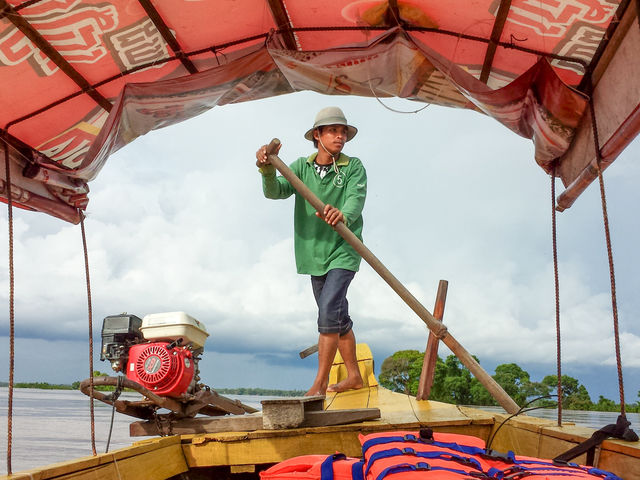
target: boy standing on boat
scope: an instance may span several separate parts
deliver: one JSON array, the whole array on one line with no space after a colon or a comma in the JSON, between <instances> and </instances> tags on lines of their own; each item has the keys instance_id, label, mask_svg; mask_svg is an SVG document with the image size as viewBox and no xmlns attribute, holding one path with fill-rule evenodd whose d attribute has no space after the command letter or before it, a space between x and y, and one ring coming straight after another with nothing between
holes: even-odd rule
<instances>
[{"instance_id":1,"label":"boy standing on boat","mask_svg":"<svg viewBox=\"0 0 640 480\"><path fill-rule=\"evenodd\" d=\"M336 107L327 107L317 114L313 127L305 133L305 138L313 142L318 151L307 157L300 157L290 165L291 170L326 204L322 216L298 193L284 177L276 175L275 167L269 163L265 145L256 152L257 164L262 175L264 196L271 199L283 199L295 194L294 224L295 256L298 274L310 274L313 292L318 306L318 371L313 384L305 395L324 395L327 391L338 392L363 387L363 381L356 361L356 344L346 296L349 285L360 265L361 257L332 227L341 221L360 239L363 225L362 213L366 196L366 171L360 160L342 153L344 144L356 135L358 129L348 124L342 110ZM347 370L347 378L337 384L328 386L328 375L337 350L342 354Z\"/></svg>"}]
</instances>

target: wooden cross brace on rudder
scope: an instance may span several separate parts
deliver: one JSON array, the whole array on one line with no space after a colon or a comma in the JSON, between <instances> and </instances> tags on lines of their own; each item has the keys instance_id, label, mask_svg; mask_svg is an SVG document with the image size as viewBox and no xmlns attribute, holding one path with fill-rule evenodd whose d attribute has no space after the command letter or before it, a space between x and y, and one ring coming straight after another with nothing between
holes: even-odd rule
<instances>
[{"instance_id":1,"label":"wooden cross brace on rudder","mask_svg":"<svg viewBox=\"0 0 640 480\"><path fill-rule=\"evenodd\" d=\"M424 357L423 364L416 397L417 400L428 400L433 382L439 343L439 339L430 329ZM447 280L440 280L437 293L433 315L436 320L442 322L448 286Z\"/></svg>"}]
</instances>

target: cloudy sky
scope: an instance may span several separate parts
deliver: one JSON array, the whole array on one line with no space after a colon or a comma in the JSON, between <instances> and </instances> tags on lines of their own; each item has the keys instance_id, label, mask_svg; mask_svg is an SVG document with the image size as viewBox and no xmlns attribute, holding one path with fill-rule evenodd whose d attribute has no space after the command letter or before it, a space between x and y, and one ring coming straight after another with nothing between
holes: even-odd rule
<instances>
[{"instance_id":1,"label":"cloudy sky","mask_svg":"<svg viewBox=\"0 0 640 480\"><path fill-rule=\"evenodd\" d=\"M113 155L92 186L86 222L92 283L96 370L111 371L98 357L103 317L127 311L141 317L149 313L183 311L205 323L210 334L200 368L203 381L215 388L243 386L306 390L313 378L317 356L301 360L297 352L317 342L316 311L308 277L295 274L292 232L293 200L264 200L255 163L256 148L277 136L283 143L280 155L287 163L313 150L303 136L320 107L339 105L360 132L344 151L363 160L369 177L364 242L431 312L440 278L450 281L444 320L451 334L492 374L497 364L515 362L530 373L534 381L556 372L555 315L551 237L550 179L533 161L533 144L478 113L430 106L418 113L393 113L375 99L332 97L302 93L244 104L220 107L185 123L147 135ZM15 211L16 322L16 380L68 383L88 377L87 304L80 228L36 213ZM608 269L598 188L593 184L572 208L558 215L563 371L583 381L595 402L600 394L618 401ZM637 247L640 223L635 209L639 202L640 164L632 160L640 153L638 140L605 173L615 261L626 400L634 403L640 388L640 327L635 317L640 308ZM349 297L357 341L370 344L378 368L386 357L399 349L424 349L428 332L423 323L368 266L364 263L351 288ZM0 380L8 379L8 313L0 319L0 363L6 366ZM0 295L8 312L7 261L1 266ZM405 112L421 107L410 102L383 100L386 105ZM6 227L0 231L5 259L8 246Z\"/></svg>"}]
</instances>

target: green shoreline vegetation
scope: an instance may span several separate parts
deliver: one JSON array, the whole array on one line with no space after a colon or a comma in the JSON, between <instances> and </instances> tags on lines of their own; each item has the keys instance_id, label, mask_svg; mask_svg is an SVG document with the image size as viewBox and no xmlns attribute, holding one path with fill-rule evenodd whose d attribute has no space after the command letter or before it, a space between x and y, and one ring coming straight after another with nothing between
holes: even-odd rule
<instances>
[{"instance_id":1,"label":"green shoreline vegetation","mask_svg":"<svg viewBox=\"0 0 640 480\"><path fill-rule=\"evenodd\" d=\"M228 395L230 394L235 395L274 396L275 397L295 397L304 395L305 390L287 390L241 387L236 388L219 388L215 389L219 394ZM79 386L79 382L73 382L73 384L52 384L45 382L18 382L14 384L14 388L27 389L62 390L78 390ZM97 386L95 390L112 391L116 387L103 387ZM8 382L0 382L0 387L8 387Z\"/></svg>"},{"instance_id":2,"label":"green shoreline vegetation","mask_svg":"<svg viewBox=\"0 0 640 480\"><path fill-rule=\"evenodd\" d=\"M289 390L271 389L244 387L238 387L236 388L218 388L214 389L220 394L229 395L229 394L236 395L271 396L278 397L294 397L304 395L305 390ZM79 382L74 382L71 384L52 384L45 382L15 382L13 388L28 389L63 390L79 390ZM95 390L112 391L116 387L105 387L97 386ZM0 382L0 387L8 387L8 382Z\"/></svg>"},{"instance_id":3,"label":"green shoreline vegetation","mask_svg":"<svg viewBox=\"0 0 640 480\"><path fill-rule=\"evenodd\" d=\"M76 382L73 384L52 384L45 382L14 382L14 388L35 389L58 390L77 390L78 388L74 386ZM0 382L0 387L8 387L8 382Z\"/></svg>"},{"instance_id":4,"label":"green shoreline vegetation","mask_svg":"<svg viewBox=\"0 0 640 480\"><path fill-rule=\"evenodd\" d=\"M243 387L235 388L214 388L220 394L265 396L284 397L304 396L305 390L289 390ZM60 390L78 390L80 385L80 381L76 381L71 384L53 384L46 382L14 382L14 388L31 389ZM113 391L116 387L108 386L96 386L95 389L99 391ZM94 371L94 377L108 376L109 374L98 371ZM8 382L0 382L0 387L8 387ZM134 391L129 389L125 389L125 391Z\"/></svg>"},{"instance_id":5,"label":"green shoreline vegetation","mask_svg":"<svg viewBox=\"0 0 640 480\"><path fill-rule=\"evenodd\" d=\"M460 405L489 406L498 405L485 388L454 355L450 355L445 359L437 358L433 383L430 394L431 400ZM538 382L531 380L529 373L514 363L497 365L493 378L519 406L550 408L557 408L557 375L548 375ZM380 384L390 390L410 395L416 395L423 363L424 353L417 350L400 350L384 360L378 379ZM562 405L564 409L610 412L620 411L620 405L600 395L597 402L593 402L585 386L576 379L567 375L562 375ZM640 413L640 390L637 394L638 401L630 404L625 402L626 412ZM480 363L479 358L473 357Z\"/></svg>"}]
</instances>

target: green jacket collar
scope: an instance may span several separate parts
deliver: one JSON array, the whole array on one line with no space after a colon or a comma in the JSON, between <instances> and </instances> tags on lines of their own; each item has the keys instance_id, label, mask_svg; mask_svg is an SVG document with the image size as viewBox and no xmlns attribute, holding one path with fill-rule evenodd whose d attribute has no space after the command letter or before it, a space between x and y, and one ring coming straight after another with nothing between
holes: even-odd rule
<instances>
[{"instance_id":1,"label":"green jacket collar","mask_svg":"<svg viewBox=\"0 0 640 480\"><path fill-rule=\"evenodd\" d=\"M349 157L343 153L340 153L339 157L335 163L339 166L345 166L349 164L350 157ZM316 152L312 154L307 158L307 163L312 164L317 156L317 152Z\"/></svg>"}]
</instances>

